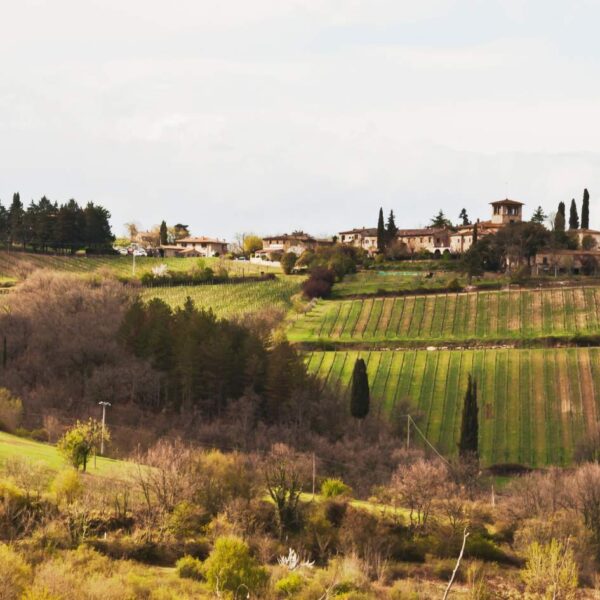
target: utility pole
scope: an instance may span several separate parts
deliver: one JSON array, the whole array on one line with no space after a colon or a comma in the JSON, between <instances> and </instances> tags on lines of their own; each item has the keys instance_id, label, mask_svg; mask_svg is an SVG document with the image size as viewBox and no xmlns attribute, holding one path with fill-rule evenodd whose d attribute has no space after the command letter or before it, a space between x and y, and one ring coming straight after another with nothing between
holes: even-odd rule
<instances>
[{"instance_id":1,"label":"utility pole","mask_svg":"<svg viewBox=\"0 0 600 600\"><path fill-rule=\"evenodd\" d=\"M315 496L316 473L316 459L314 451L312 454L312 499L314 502Z\"/></svg>"},{"instance_id":2,"label":"utility pole","mask_svg":"<svg viewBox=\"0 0 600 600\"><path fill-rule=\"evenodd\" d=\"M100 453L102 457L104 453L105 424L106 410L107 406L111 407L111 403L104 401L100 401L98 404L102 406L102 418L101 441L101 446Z\"/></svg>"}]
</instances>

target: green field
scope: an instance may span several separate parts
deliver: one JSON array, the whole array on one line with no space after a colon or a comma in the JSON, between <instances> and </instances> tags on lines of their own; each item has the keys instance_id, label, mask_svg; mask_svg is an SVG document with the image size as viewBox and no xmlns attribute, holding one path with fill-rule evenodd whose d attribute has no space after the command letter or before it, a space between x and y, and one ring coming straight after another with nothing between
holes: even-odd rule
<instances>
[{"instance_id":1,"label":"green field","mask_svg":"<svg viewBox=\"0 0 600 600\"><path fill-rule=\"evenodd\" d=\"M586 287L573 287L536 290L519 290L440 294L330 301L321 301L301 319L297 320L289 332L289 340L299 342L329 341L346 342L383 342L488 340L532 339L550 336L565 337L581 334L600 334L600 288Z\"/></svg>"},{"instance_id":2,"label":"green field","mask_svg":"<svg viewBox=\"0 0 600 600\"><path fill-rule=\"evenodd\" d=\"M229 317L251 312L255 312L265 308L278 308L284 310L289 310L291 303L291 296L300 290L300 281L295 278L284 278L278 277L277 279L257 282L207 285L144 288L141 294L143 299L160 298L174 308L182 306L186 299L190 297L198 307L210 308L220 317Z\"/></svg>"},{"instance_id":3,"label":"green field","mask_svg":"<svg viewBox=\"0 0 600 600\"><path fill-rule=\"evenodd\" d=\"M64 459L53 445L38 442L25 438L18 437L4 432L0 432L0 464L4 463L7 458L18 456L32 462L42 462L52 469L58 471L68 466ZM95 461L91 458L88 467L88 473L95 475L112 478L125 476L131 467L130 463L107 458L97 457Z\"/></svg>"},{"instance_id":4,"label":"green field","mask_svg":"<svg viewBox=\"0 0 600 600\"><path fill-rule=\"evenodd\" d=\"M308 369L347 397L354 361L360 356L367 362L372 398L372 412L380 411L389 416L399 416L396 407L401 400L409 400L412 414L421 414L421 428L429 440L445 455L455 454L460 428L460 418L468 374L472 373L478 383L478 393L480 428L480 454L485 464L516 463L537 466L552 464L566 465L571 461L574 447L596 423L600 410L600 348L571 348L567 349L497 349L450 351L387 351L313 352L306 355Z\"/></svg>"},{"instance_id":5,"label":"green field","mask_svg":"<svg viewBox=\"0 0 600 600\"><path fill-rule=\"evenodd\" d=\"M0 277L21 278L24 273L36 269L47 269L78 274L88 274L108 272L120 276L131 276L133 272L133 256L101 256L97 257L75 256L58 256L28 253L0 251ZM246 261L237 261L215 258L200 259L196 258L169 258L135 257L135 275L139 276L150 271L155 267L165 263L171 271L189 271L201 264L216 269L222 266L234 275L255 275L261 272L281 272L280 268L253 264Z\"/></svg>"}]
</instances>

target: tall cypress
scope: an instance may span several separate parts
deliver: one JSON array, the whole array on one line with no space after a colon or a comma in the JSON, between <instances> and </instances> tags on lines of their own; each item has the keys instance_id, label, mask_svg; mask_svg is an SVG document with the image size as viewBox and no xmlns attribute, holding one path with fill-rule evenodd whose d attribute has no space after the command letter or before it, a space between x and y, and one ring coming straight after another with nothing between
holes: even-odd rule
<instances>
[{"instance_id":1,"label":"tall cypress","mask_svg":"<svg viewBox=\"0 0 600 600\"><path fill-rule=\"evenodd\" d=\"M472 244L473 245L475 245L477 243L478 239L478 224L477 221L474 225L473 229Z\"/></svg>"},{"instance_id":2,"label":"tall cypress","mask_svg":"<svg viewBox=\"0 0 600 600\"><path fill-rule=\"evenodd\" d=\"M386 226L386 233L387 243L391 245L395 239L398 229L395 223L395 217L392 209L389 214Z\"/></svg>"},{"instance_id":3,"label":"tall cypress","mask_svg":"<svg viewBox=\"0 0 600 600\"><path fill-rule=\"evenodd\" d=\"M572 199L570 207L569 228L571 230L575 230L579 228L579 218L576 204L575 199Z\"/></svg>"},{"instance_id":4,"label":"tall cypress","mask_svg":"<svg viewBox=\"0 0 600 600\"><path fill-rule=\"evenodd\" d=\"M383 212L382 208L380 208L379 213L377 229L377 248L379 252L383 252L385 250L386 242L386 232L385 228Z\"/></svg>"},{"instance_id":5,"label":"tall cypress","mask_svg":"<svg viewBox=\"0 0 600 600\"><path fill-rule=\"evenodd\" d=\"M587 189L584 189L581 213L581 229L589 229L589 193Z\"/></svg>"},{"instance_id":6,"label":"tall cypress","mask_svg":"<svg viewBox=\"0 0 600 600\"><path fill-rule=\"evenodd\" d=\"M474 457L478 458L478 415L477 392L477 384L470 373L468 379L467 389L464 400L460 437L458 446L460 458Z\"/></svg>"},{"instance_id":7,"label":"tall cypress","mask_svg":"<svg viewBox=\"0 0 600 600\"><path fill-rule=\"evenodd\" d=\"M565 212L566 208L564 202L560 202L558 206L558 210L555 217L554 224L554 231L559 231L565 232L565 225L566 221Z\"/></svg>"},{"instance_id":8,"label":"tall cypress","mask_svg":"<svg viewBox=\"0 0 600 600\"><path fill-rule=\"evenodd\" d=\"M363 419L368 415L370 406L370 397L368 377L365 362L360 358L355 361L352 378L351 401L350 408L351 414L354 418Z\"/></svg>"},{"instance_id":9,"label":"tall cypress","mask_svg":"<svg viewBox=\"0 0 600 600\"><path fill-rule=\"evenodd\" d=\"M163 220L160 225L160 244L163 245L167 245L168 241L168 231L167 226L165 221Z\"/></svg>"}]
</instances>

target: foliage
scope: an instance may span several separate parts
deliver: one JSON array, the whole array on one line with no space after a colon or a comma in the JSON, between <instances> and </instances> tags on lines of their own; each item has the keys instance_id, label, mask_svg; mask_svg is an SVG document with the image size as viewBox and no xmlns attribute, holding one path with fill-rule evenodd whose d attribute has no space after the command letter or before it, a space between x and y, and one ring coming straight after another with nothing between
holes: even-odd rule
<instances>
[{"instance_id":1,"label":"foliage","mask_svg":"<svg viewBox=\"0 0 600 600\"><path fill-rule=\"evenodd\" d=\"M584 189L583 196L581 214L581 229L589 229L589 193L587 189Z\"/></svg>"},{"instance_id":2,"label":"foliage","mask_svg":"<svg viewBox=\"0 0 600 600\"><path fill-rule=\"evenodd\" d=\"M335 279L335 274L332 270L320 266L312 268L310 277L305 281L303 282L302 287L304 295L309 298L326 298L330 296Z\"/></svg>"},{"instance_id":3,"label":"foliage","mask_svg":"<svg viewBox=\"0 0 600 600\"><path fill-rule=\"evenodd\" d=\"M285 274L290 274L293 270L298 258L294 252L286 252L283 256L280 262L283 270Z\"/></svg>"},{"instance_id":4,"label":"foliage","mask_svg":"<svg viewBox=\"0 0 600 600\"><path fill-rule=\"evenodd\" d=\"M0 388L0 429L10 432L14 432L19 426L21 422L23 410L23 407L21 399L13 396L9 390L5 388Z\"/></svg>"},{"instance_id":5,"label":"foliage","mask_svg":"<svg viewBox=\"0 0 600 600\"><path fill-rule=\"evenodd\" d=\"M89 418L87 422L83 422L77 421L75 425L64 434L62 438L58 441L57 446L62 455L77 469L81 467L84 473L87 468L87 463L89 458L92 453L96 452L100 445L103 435L105 443L110 441L110 432L106 426L103 431L101 423L95 419Z\"/></svg>"},{"instance_id":6,"label":"foliage","mask_svg":"<svg viewBox=\"0 0 600 600\"><path fill-rule=\"evenodd\" d=\"M6 544L0 544L0 597L3 600L19 600L27 585L31 576L31 569L18 553Z\"/></svg>"},{"instance_id":7,"label":"foliage","mask_svg":"<svg viewBox=\"0 0 600 600\"><path fill-rule=\"evenodd\" d=\"M554 221L554 232L564 232L566 225L566 218L565 214L566 208L564 202L559 202L558 209Z\"/></svg>"},{"instance_id":8,"label":"foliage","mask_svg":"<svg viewBox=\"0 0 600 600\"><path fill-rule=\"evenodd\" d=\"M538 206L534 212L531 219L531 222L543 225L546 219L547 219L547 215L544 212L541 206Z\"/></svg>"},{"instance_id":9,"label":"foliage","mask_svg":"<svg viewBox=\"0 0 600 600\"><path fill-rule=\"evenodd\" d=\"M203 565L203 570L208 584L212 590L230 592L234 594L241 592L256 594L266 585L268 578L268 573L263 567L259 566L256 560L251 556L247 544L239 538L231 536L217 538L213 550Z\"/></svg>"},{"instance_id":10,"label":"foliage","mask_svg":"<svg viewBox=\"0 0 600 600\"><path fill-rule=\"evenodd\" d=\"M301 590L305 583L305 579L300 573L292 572L278 580L275 585L275 590L286 597L293 598Z\"/></svg>"},{"instance_id":11,"label":"foliage","mask_svg":"<svg viewBox=\"0 0 600 600\"><path fill-rule=\"evenodd\" d=\"M573 558L572 549L553 539L550 543L542 545L536 542L531 543L526 553L527 563L521 574L525 583L527 592L535 597L551 600L570 600L576 598L578 581L577 567Z\"/></svg>"},{"instance_id":12,"label":"foliage","mask_svg":"<svg viewBox=\"0 0 600 600\"><path fill-rule=\"evenodd\" d=\"M572 199L570 207L569 226L569 230L574 230L579 229L579 218L575 201L575 199Z\"/></svg>"},{"instance_id":13,"label":"foliage","mask_svg":"<svg viewBox=\"0 0 600 600\"><path fill-rule=\"evenodd\" d=\"M336 478L326 478L321 485L321 495L326 498L332 498L342 496L350 496L353 490L340 479Z\"/></svg>"},{"instance_id":14,"label":"foliage","mask_svg":"<svg viewBox=\"0 0 600 600\"><path fill-rule=\"evenodd\" d=\"M459 219L460 219L463 226L467 226L470 225L470 221L468 215L468 214L465 208L462 208L459 215Z\"/></svg>"},{"instance_id":15,"label":"foliage","mask_svg":"<svg viewBox=\"0 0 600 600\"><path fill-rule=\"evenodd\" d=\"M186 555L178 560L175 566L177 573L179 577L201 581L204 579L203 568L202 562L196 558Z\"/></svg>"},{"instance_id":16,"label":"foliage","mask_svg":"<svg viewBox=\"0 0 600 600\"><path fill-rule=\"evenodd\" d=\"M379 211L377 227L377 249L379 253L383 253L385 249L387 240L386 232L383 213L383 209L380 207Z\"/></svg>"},{"instance_id":17,"label":"foliage","mask_svg":"<svg viewBox=\"0 0 600 600\"><path fill-rule=\"evenodd\" d=\"M587 234L582 237L581 244L583 250L592 250L596 248L597 244L596 239L592 236L588 234Z\"/></svg>"},{"instance_id":18,"label":"foliage","mask_svg":"<svg viewBox=\"0 0 600 600\"><path fill-rule=\"evenodd\" d=\"M263 245L262 240L260 237L253 234L249 234L244 236L243 241L243 250L246 255L254 254L257 251L262 249Z\"/></svg>"},{"instance_id":19,"label":"foliage","mask_svg":"<svg viewBox=\"0 0 600 600\"><path fill-rule=\"evenodd\" d=\"M359 419L363 419L368 415L370 406L370 396L368 376L364 359L360 358L355 361L353 372L350 405L350 412L353 417Z\"/></svg>"},{"instance_id":20,"label":"foliage","mask_svg":"<svg viewBox=\"0 0 600 600\"><path fill-rule=\"evenodd\" d=\"M429 227L442 229L443 228L452 228L452 224L450 220L445 217L444 211L440 209L439 213L432 218Z\"/></svg>"},{"instance_id":21,"label":"foliage","mask_svg":"<svg viewBox=\"0 0 600 600\"><path fill-rule=\"evenodd\" d=\"M82 494L83 486L78 472L71 469L66 469L59 472L55 477L51 485L51 490L55 495L59 504L63 501L67 504L71 504Z\"/></svg>"},{"instance_id":22,"label":"foliage","mask_svg":"<svg viewBox=\"0 0 600 600\"><path fill-rule=\"evenodd\" d=\"M469 373L463 407L460 436L459 445L459 457L464 458L478 456L478 433L479 429L478 418L477 389L477 382Z\"/></svg>"}]
</instances>

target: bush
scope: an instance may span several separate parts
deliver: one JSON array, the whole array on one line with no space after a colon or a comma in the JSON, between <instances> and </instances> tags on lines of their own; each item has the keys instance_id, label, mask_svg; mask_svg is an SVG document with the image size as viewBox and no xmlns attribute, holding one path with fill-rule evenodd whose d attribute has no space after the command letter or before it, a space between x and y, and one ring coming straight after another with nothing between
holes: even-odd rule
<instances>
[{"instance_id":1,"label":"bush","mask_svg":"<svg viewBox=\"0 0 600 600\"><path fill-rule=\"evenodd\" d=\"M229 591L234 593L241 589L246 589L251 593L255 593L264 587L268 579L268 573L250 554L247 544L242 540L234 536L225 536L217 539L213 550L204 564L203 571L211 590Z\"/></svg>"},{"instance_id":2,"label":"bush","mask_svg":"<svg viewBox=\"0 0 600 600\"><path fill-rule=\"evenodd\" d=\"M180 578L193 579L201 582L204 578L202 570L202 562L192 556L186 555L178 560L176 564L176 569L177 573Z\"/></svg>"},{"instance_id":3,"label":"bush","mask_svg":"<svg viewBox=\"0 0 600 600\"><path fill-rule=\"evenodd\" d=\"M19 600L31 576L31 569L20 556L8 546L4 544L0 544L0 597L3 600Z\"/></svg>"},{"instance_id":4,"label":"bush","mask_svg":"<svg viewBox=\"0 0 600 600\"><path fill-rule=\"evenodd\" d=\"M71 469L65 469L57 474L51 485L51 491L54 493L59 504L64 500L68 504L72 504L81 494L83 490L83 486L78 472Z\"/></svg>"},{"instance_id":5,"label":"bush","mask_svg":"<svg viewBox=\"0 0 600 600\"><path fill-rule=\"evenodd\" d=\"M289 274L292 272L297 261L297 255L292 252L288 252L283 255L281 262L281 266L285 274Z\"/></svg>"},{"instance_id":6,"label":"bush","mask_svg":"<svg viewBox=\"0 0 600 600\"><path fill-rule=\"evenodd\" d=\"M80 466L85 473L89 456L98 448L101 442L101 437L103 434L105 443L110 440L110 434L106 426L102 432L101 424L96 420L91 418L86 422L77 421L75 425L64 434L57 444L57 448L62 455L78 470Z\"/></svg>"},{"instance_id":7,"label":"bush","mask_svg":"<svg viewBox=\"0 0 600 600\"><path fill-rule=\"evenodd\" d=\"M476 533L468 537L465 548L465 556L472 558L490 562L494 562L506 564L515 564L515 560L494 544L491 540L485 538L480 534Z\"/></svg>"},{"instance_id":8,"label":"bush","mask_svg":"<svg viewBox=\"0 0 600 600\"><path fill-rule=\"evenodd\" d=\"M202 509L194 505L184 501L176 505L168 520L168 527L170 532L178 538L189 538L194 537L201 533L204 527L210 520Z\"/></svg>"},{"instance_id":9,"label":"bush","mask_svg":"<svg viewBox=\"0 0 600 600\"><path fill-rule=\"evenodd\" d=\"M23 410L22 402L19 398L12 396L11 392L5 388L0 388L0 429L12 433L20 426Z\"/></svg>"},{"instance_id":10,"label":"bush","mask_svg":"<svg viewBox=\"0 0 600 600\"><path fill-rule=\"evenodd\" d=\"M333 478L329 478L324 480L321 486L321 494L326 498L330 498L347 495L346 496L351 495L352 491L350 487L344 483L341 479Z\"/></svg>"},{"instance_id":11,"label":"bush","mask_svg":"<svg viewBox=\"0 0 600 600\"><path fill-rule=\"evenodd\" d=\"M324 267L316 266L311 269L311 276L303 283L302 287L304 295L309 298L325 298L330 296L336 276L334 271Z\"/></svg>"},{"instance_id":12,"label":"bush","mask_svg":"<svg viewBox=\"0 0 600 600\"><path fill-rule=\"evenodd\" d=\"M305 581L303 577L298 573L293 572L277 581L275 585L275 590L282 595L289 597L294 597L300 590L303 586Z\"/></svg>"}]
</instances>

